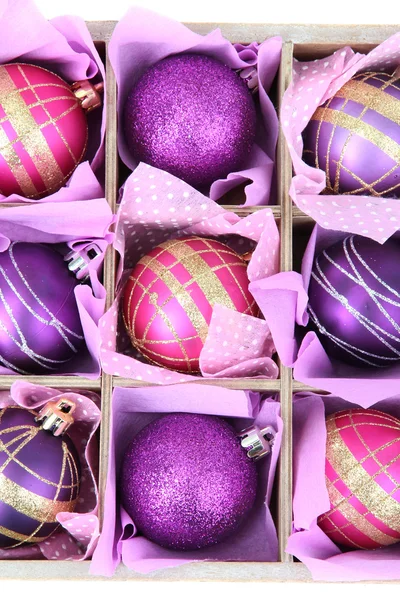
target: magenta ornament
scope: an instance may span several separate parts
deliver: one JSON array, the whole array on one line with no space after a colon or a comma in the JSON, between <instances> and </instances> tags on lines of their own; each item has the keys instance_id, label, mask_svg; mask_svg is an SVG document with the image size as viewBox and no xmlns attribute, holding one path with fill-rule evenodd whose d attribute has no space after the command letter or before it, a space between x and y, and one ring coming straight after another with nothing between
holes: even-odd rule
<instances>
[{"instance_id":1,"label":"magenta ornament","mask_svg":"<svg viewBox=\"0 0 400 600\"><path fill-rule=\"evenodd\" d=\"M197 373L200 369L200 354L206 339L214 305L218 304L247 315L258 316L258 308L248 289L247 265L244 259L228 246L217 240L192 236L169 240L152 249L148 254L141 258L132 271L125 287L122 302L124 321L132 343L148 360L160 366L187 373Z\"/></svg>"},{"instance_id":2,"label":"magenta ornament","mask_svg":"<svg viewBox=\"0 0 400 600\"><path fill-rule=\"evenodd\" d=\"M400 196L400 80L398 74L391 75L384 73L369 72L356 75L351 79L330 99L317 109L303 133L304 147L303 158L309 165L322 169L326 174L326 191L330 193L347 194L364 194L374 196Z\"/></svg>"},{"instance_id":3,"label":"magenta ornament","mask_svg":"<svg viewBox=\"0 0 400 600\"><path fill-rule=\"evenodd\" d=\"M45 431L46 423L40 424L35 421L39 413L17 406L0 409L0 548L14 548L24 544L42 542L54 533L59 524L56 518L57 512L73 512L79 493L81 468L78 454L69 436L56 437L49 431ZM62 412L70 402L66 401L60 408ZM9 460L12 453L13 459Z\"/></svg>"},{"instance_id":4,"label":"magenta ornament","mask_svg":"<svg viewBox=\"0 0 400 600\"><path fill-rule=\"evenodd\" d=\"M155 420L139 432L127 448L124 456L120 477L119 489L122 504L141 534L159 545L178 550L194 550L218 543L236 531L248 515L255 501L257 488L257 473L255 465L242 447L238 435L230 425L219 417L194 414L178 413L164 416Z\"/></svg>"},{"instance_id":5,"label":"magenta ornament","mask_svg":"<svg viewBox=\"0 0 400 600\"><path fill-rule=\"evenodd\" d=\"M329 356L364 368L389 366L400 360L400 280L398 274L398 266L400 259L400 242L396 239L390 239L382 245L370 239L360 236L352 235L334 244L318 255L314 262L310 280L308 312L321 341Z\"/></svg>"},{"instance_id":6,"label":"magenta ornament","mask_svg":"<svg viewBox=\"0 0 400 600\"><path fill-rule=\"evenodd\" d=\"M234 70L215 59L204 55L182 54L163 59L148 69L130 91L124 108L123 125L128 146L136 159L166 171L196 187L208 186L216 180L225 177L231 172L244 167L254 142L256 130L256 111L254 101L247 85Z\"/></svg>"},{"instance_id":7,"label":"magenta ornament","mask_svg":"<svg viewBox=\"0 0 400 600\"><path fill-rule=\"evenodd\" d=\"M78 282L69 271L66 263L61 255L49 246L22 242L12 242L8 249L0 254L0 364L21 374L56 373L78 352L84 342L84 338L74 290Z\"/></svg>"}]
</instances>

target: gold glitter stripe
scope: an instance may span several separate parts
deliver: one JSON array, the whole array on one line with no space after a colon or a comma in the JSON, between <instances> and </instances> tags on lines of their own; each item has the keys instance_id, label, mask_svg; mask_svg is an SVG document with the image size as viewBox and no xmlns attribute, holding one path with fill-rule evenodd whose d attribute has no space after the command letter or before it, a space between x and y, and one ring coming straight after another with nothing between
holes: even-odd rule
<instances>
[{"instance_id":1,"label":"gold glitter stripe","mask_svg":"<svg viewBox=\"0 0 400 600\"><path fill-rule=\"evenodd\" d=\"M372 143L396 162L400 162L400 145L389 137L374 127L352 116L330 108L318 108L313 117L313 120L324 121L348 130L353 134L357 135Z\"/></svg>"},{"instance_id":2,"label":"gold glitter stripe","mask_svg":"<svg viewBox=\"0 0 400 600\"><path fill-rule=\"evenodd\" d=\"M55 501L38 495L22 487L6 477L4 474L0 474L0 501L6 504L22 514L33 519L43 523L48 522L57 522L56 515L60 512L70 512L74 506L74 502L70 501Z\"/></svg>"},{"instance_id":3,"label":"gold glitter stripe","mask_svg":"<svg viewBox=\"0 0 400 600\"><path fill-rule=\"evenodd\" d=\"M336 93L336 97L342 98L356 102L369 109L373 110L381 115L397 124L400 124L400 104L397 99L384 91L380 88L376 88L360 80L351 80Z\"/></svg>"},{"instance_id":4,"label":"gold glitter stripe","mask_svg":"<svg viewBox=\"0 0 400 600\"><path fill-rule=\"evenodd\" d=\"M7 70L4 67L0 69L0 102L14 129L18 137L24 140L24 146L42 179L47 188L57 184L64 176L55 158L50 149L42 131L37 125L29 109L17 89Z\"/></svg>"},{"instance_id":5,"label":"gold glitter stripe","mask_svg":"<svg viewBox=\"0 0 400 600\"><path fill-rule=\"evenodd\" d=\"M144 256L139 262L145 266L150 268L153 273L164 283L171 293L169 300L174 297L185 311L202 342L205 342L208 332L208 325L203 315L193 300L189 292L185 289L186 283L182 284L178 281L170 270L169 266L167 267L158 261L155 261L148 256ZM151 262L151 267L149 266Z\"/></svg>"},{"instance_id":6,"label":"gold glitter stripe","mask_svg":"<svg viewBox=\"0 0 400 600\"><path fill-rule=\"evenodd\" d=\"M25 168L22 164L20 159L3 128L0 128L0 152L11 171L21 189L22 193L26 196L34 194L37 194L37 190L33 182Z\"/></svg>"},{"instance_id":7,"label":"gold glitter stripe","mask_svg":"<svg viewBox=\"0 0 400 600\"><path fill-rule=\"evenodd\" d=\"M16 532L12 530L6 528L2 526L0 526L0 534L1 534L15 540L17 540L23 543L27 541L28 540L28 536ZM30 537L29 535L29 542L34 543L38 543L43 541L47 539L48 536L42 537Z\"/></svg>"},{"instance_id":8,"label":"gold glitter stripe","mask_svg":"<svg viewBox=\"0 0 400 600\"><path fill-rule=\"evenodd\" d=\"M327 428L328 440L326 458L336 472L341 478L349 490L369 511L373 516L380 520L387 526L396 531L400 531L400 503L382 489L370 475L365 470L349 450L345 444L337 428L335 420L327 420Z\"/></svg>"},{"instance_id":9,"label":"gold glitter stripe","mask_svg":"<svg viewBox=\"0 0 400 600\"><path fill-rule=\"evenodd\" d=\"M168 252L174 256L178 261L182 263L184 267L195 280L201 289L207 300L212 307L217 303L221 303L226 307L236 311L236 309L225 288L215 273L198 252L194 251L188 244L183 242L183 243L168 248Z\"/></svg>"},{"instance_id":10,"label":"gold glitter stripe","mask_svg":"<svg viewBox=\"0 0 400 600\"><path fill-rule=\"evenodd\" d=\"M328 517L337 510L355 527L364 535L380 545L390 545L399 542L400 540L389 535L381 531L366 519L365 515L360 514L354 506L349 503L348 498L344 497L328 478L325 478L330 500L334 508L327 512L322 518ZM330 519L335 531L342 533L341 528L336 526Z\"/></svg>"}]
</instances>

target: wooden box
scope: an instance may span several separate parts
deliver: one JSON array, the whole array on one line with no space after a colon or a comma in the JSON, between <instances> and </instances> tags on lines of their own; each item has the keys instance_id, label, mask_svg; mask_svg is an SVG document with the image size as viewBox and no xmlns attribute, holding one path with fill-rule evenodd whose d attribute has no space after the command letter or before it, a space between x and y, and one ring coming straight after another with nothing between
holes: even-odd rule
<instances>
[{"instance_id":1,"label":"wooden box","mask_svg":"<svg viewBox=\"0 0 400 600\"><path fill-rule=\"evenodd\" d=\"M293 380L291 368L281 366L279 380L225 379L200 380L200 384L224 386L230 388L279 393L284 430L278 476L277 512L275 516L279 538L279 561L274 563L200 562L154 572L148 575L137 574L120 565L113 579L136 580L271 581L312 581L308 569L285 552L286 543L291 531L292 517L292 394L299 391L313 391L313 389ZM316 25L211 24L188 24L188 28L203 35L219 26L224 36L232 42L249 43L280 35L284 41L276 97L276 107L279 112L283 94L290 81L293 57L309 60L329 55L338 48L348 45L358 52L367 52L400 29L400 25L335 26ZM0 376L0 389L8 389L16 379L24 379L51 387L93 390L101 394L102 418L100 437L100 519L102 515L107 469L111 397L114 386L141 387L142 382L102 374L101 378L94 381L78 377L34 376L22 377ZM305 228L310 231L313 221L293 205L288 194L292 173L291 161L282 135L279 136L277 156L278 204L271 206L280 230L281 240L281 271L291 270L293 259L293 241ZM118 158L117 147L116 82L107 54L107 46L116 22L89 22L88 27L97 46L106 63L106 101L107 119L106 150L106 198L115 212L118 187ZM23 561L3 560L0 569L0 578L41 580L60 579L95 579L89 573L89 561L78 562L46 561ZM114 296L116 253L110 248L107 253L104 268L104 284L108 294L107 309ZM239 208L232 205L224 207L244 216L264 207Z\"/></svg>"}]
</instances>

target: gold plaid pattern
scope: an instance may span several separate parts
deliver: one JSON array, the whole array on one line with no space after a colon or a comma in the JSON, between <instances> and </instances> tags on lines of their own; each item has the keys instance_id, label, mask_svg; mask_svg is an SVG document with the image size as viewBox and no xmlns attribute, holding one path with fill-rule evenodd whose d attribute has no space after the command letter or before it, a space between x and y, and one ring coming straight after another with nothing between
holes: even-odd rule
<instances>
[{"instance_id":1,"label":"gold plaid pattern","mask_svg":"<svg viewBox=\"0 0 400 600\"><path fill-rule=\"evenodd\" d=\"M62 464L58 481L50 481L31 469L19 459L20 452L25 447L36 437L41 430L39 426L20 425L3 428L2 419L5 412L11 409L3 408L0 412L0 453L6 458L0 467L0 501L6 504L25 516L38 521L38 525L29 535L25 535L0 525L0 533L16 541L15 545L10 545L9 548L14 548L26 543L35 543L45 540L48 536L40 536L41 530L44 524L54 523L56 530L57 524L56 516L58 512L71 512L74 508L79 492L79 475L78 466L66 443L61 441L63 455ZM4 472L9 463L14 463L30 475L51 487L55 488L53 500L40 496L16 483L5 476ZM69 499L62 501L58 500L61 490L69 490ZM1 436L12 433L16 434L8 442L4 442ZM63 484L67 473L71 484ZM13 406L11 410L27 410L20 407ZM37 416L35 411L29 410L32 415Z\"/></svg>"},{"instance_id":2,"label":"gold plaid pattern","mask_svg":"<svg viewBox=\"0 0 400 600\"><path fill-rule=\"evenodd\" d=\"M332 508L319 518L319 523L324 525L323 529L327 534L338 533L344 538L349 545L360 548L353 538L348 536L346 530L353 526L378 546L385 546L400 542L400 504L393 496L400 488L400 482L396 481L389 471L390 466L400 459L400 454L384 465L378 458L379 453L400 441L400 422L389 414L379 413L381 423L373 426L389 428L398 432L398 436L386 443L374 449L370 448L362 435L360 428L371 424L367 417L370 411L365 411L365 420L355 423L353 417L354 411L347 411L349 418L349 423L344 425L338 425L337 418L341 413L332 415L326 420L327 432L327 445L326 460L338 475L337 479L331 480L327 477L326 482L328 492ZM350 428L353 430L367 452L359 462L345 444L340 432ZM366 517L370 514L392 530L399 533L398 538L382 531ZM376 480L378 476L384 474L393 486L390 493L386 492ZM369 459L373 459L378 467L374 475L370 475L363 466ZM332 518L336 510L340 512L348 522L339 527ZM366 512L362 514L351 504L351 499L356 499L366 508ZM335 487L338 482L343 482L349 490L349 495L345 496ZM328 521L329 526L323 521Z\"/></svg>"},{"instance_id":3,"label":"gold plaid pattern","mask_svg":"<svg viewBox=\"0 0 400 600\"><path fill-rule=\"evenodd\" d=\"M398 143L373 126L362 120L368 110L373 110L400 127L400 101L385 91L391 87L399 90L399 80L395 75L388 80L381 73L369 72L354 77L348 82L329 100L314 113L312 120L318 122L315 153L315 167L320 168L318 154L321 133L321 129L324 123L329 123L333 125L328 143L325 168L327 185L324 193L342 193L346 195L365 193L378 197L388 194L399 188L400 184L390 185L380 191L376 191L376 186L382 183L400 167L400 147ZM354 136L359 136L375 145L396 163L377 179L369 183L365 181L356 173L343 164L349 144ZM345 128L349 132L343 145L340 157L336 164L335 175L332 181L330 171L332 145L337 127ZM348 174L360 185L356 189L345 192L340 191L340 178L343 171ZM354 117L343 111L350 100L356 102L364 107L358 117ZM334 98L342 98L344 102L341 108L332 109L331 105ZM365 82L373 80L382 84L377 88ZM311 151L306 149L306 153Z\"/></svg>"},{"instance_id":4,"label":"gold plaid pattern","mask_svg":"<svg viewBox=\"0 0 400 600\"><path fill-rule=\"evenodd\" d=\"M190 357L185 346L185 342L198 339L204 344L208 331L208 323L189 291L190 286L196 283L202 291L211 307L217 302L234 310L235 306L217 276L217 272L226 269L234 281L239 292L246 304L245 314L256 315L257 308L254 300L250 300L233 271L233 267L245 265L244 261L232 250L227 246L216 248L211 240L194 236L184 239L170 240L159 245L154 256L145 256L137 264L144 267L139 276L131 275L130 280L134 283L131 287L128 302L130 308L128 316L124 315L124 321L133 345L154 364L161 366L173 362L181 363L183 372L198 373L198 357ZM167 306L173 298L177 300L188 316L193 327L193 335L181 339L168 315ZM135 325L142 303L146 297L155 308L155 312L149 320L143 334L139 339L135 332ZM171 338L164 340L149 339L149 330L157 318L161 318L171 334ZM172 359L168 354L163 355L150 347L159 344L167 346L178 344L182 356ZM167 298L159 305L157 294L151 290L158 279L162 281L170 292ZM171 270L181 264L190 275L190 279L182 285ZM221 263L211 268L204 258L211 253L218 257ZM174 257L174 261L168 266L162 265L162 255L166 251ZM152 273L152 281L146 286L142 285L143 273L148 270ZM200 240L206 247L200 250L193 250L188 242ZM142 291L134 307L131 302L138 287Z\"/></svg>"}]
</instances>

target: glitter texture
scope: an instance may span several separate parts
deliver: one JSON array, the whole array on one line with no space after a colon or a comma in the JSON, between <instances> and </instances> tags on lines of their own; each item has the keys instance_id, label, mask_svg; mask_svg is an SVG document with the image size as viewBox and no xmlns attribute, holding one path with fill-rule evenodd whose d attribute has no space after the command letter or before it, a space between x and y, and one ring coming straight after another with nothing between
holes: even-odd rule
<instances>
[{"instance_id":1,"label":"glitter texture","mask_svg":"<svg viewBox=\"0 0 400 600\"><path fill-rule=\"evenodd\" d=\"M54 373L76 354L83 344L84 339L74 290L78 282L69 271L61 255L50 247L44 245L21 242L13 242L6 251L0 253L0 364L22 374Z\"/></svg>"},{"instance_id":2,"label":"glitter texture","mask_svg":"<svg viewBox=\"0 0 400 600\"><path fill-rule=\"evenodd\" d=\"M86 148L88 131L85 113L69 85L58 76L42 68L33 65L19 64L0 65L0 193L7 196L14 193L36 199L56 191L66 182L78 164L82 161Z\"/></svg>"},{"instance_id":3,"label":"glitter texture","mask_svg":"<svg viewBox=\"0 0 400 600\"><path fill-rule=\"evenodd\" d=\"M174 549L185 550L201 548L220 542L235 531L249 513L255 501L257 486L257 473L255 465L246 455L233 428L219 417L179 413L168 415L154 421L140 432L129 446L123 462L120 481L121 502L142 535L160 545Z\"/></svg>"},{"instance_id":4,"label":"glitter texture","mask_svg":"<svg viewBox=\"0 0 400 600\"><path fill-rule=\"evenodd\" d=\"M31 543L46 540L59 526L56 516L58 512L72 512L78 498L81 467L78 454L68 434L58 439L35 422L36 412L17 407L0 409L0 548L13 548L25 543Z\"/></svg>"},{"instance_id":5,"label":"glitter texture","mask_svg":"<svg viewBox=\"0 0 400 600\"><path fill-rule=\"evenodd\" d=\"M226 245L215 240L194 236L167 241L161 244L140 260L132 272L124 290L123 303L124 320L133 345L153 363L183 372L198 373L200 354L206 339L214 305L218 304L248 315L257 316L258 308L248 289L247 265L243 259Z\"/></svg>"},{"instance_id":6,"label":"glitter texture","mask_svg":"<svg viewBox=\"0 0 400 600\"><path fill-rule=\"evenodd\" d=\"M310 281L308 311L323 344L329 355L362 367L376 367L389 366L400 360L400 288L397 267L400 256L400 243L396 240L389 240L383 245L362 236L350 236L323 251L315 260Z\"/></svg>"},{"instance_id":7,"label":"glitter texture","mask_svg":"<svg viewBox=\"0 0 400 600\"><path fill-rule=\"evenodd\" d=\"M326 475L327 488L331 504L331 509L319 517L318 523L321 528L335 543L358 549L371 549L398 543L400 539L400 421L395 417L375 410L355 409L336 413L327 418Z\"/></svg>"},{"instance_id":8,"label":"glitter texture","mask_svg":"<svg viewBox=\"0 0 400 600\"><path fill-rule=\"evenodd\" d=\"M397 75L391 76L385 73L368 72L359 74L346 83L335 95L316 110L303 134L304 144L303 159L309 164L326 171L327 192L343 194L369 194L376 197L383 196L400 196L400 81Z\"/></svg>"},{"instance_id":9,"label":"glitter texture","mask_svg":"<svg viewBox=\"0 0 400 600\"><path fill-rule=\"evenodd\" d=\"M205 186L239 168L244 167L254 141L256 128L256 111L252 96L247 86L237 73L227 66L212 58L203 55L183 54L164 59L145 72L128 96L124 113L124 129L127 142L136 159L164 170L197 187Z\"/></svg>"}]
</instances>

